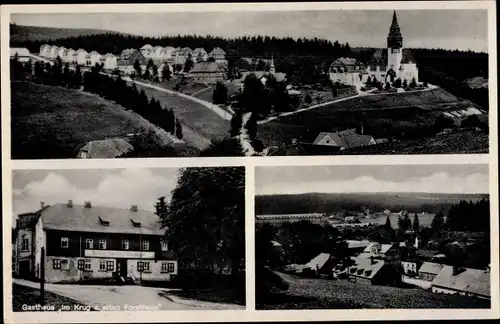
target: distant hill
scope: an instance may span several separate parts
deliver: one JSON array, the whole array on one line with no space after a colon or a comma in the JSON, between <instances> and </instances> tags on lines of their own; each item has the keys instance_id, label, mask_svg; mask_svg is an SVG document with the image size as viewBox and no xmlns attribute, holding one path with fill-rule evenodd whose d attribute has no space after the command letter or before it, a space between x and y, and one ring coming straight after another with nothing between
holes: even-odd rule
<instances>
[{"instance_id":1,"label":"distant hill","mask_svg":"<svg viewBox=\"0 0 500 324\"><path fill-rule=\"evenodd\" d=\"M383 211L386 209L393 211L399 211L403 209L413 212L423 212L436 213L442 210L446 214L451 205L457 203L461 200L475 201L490 197L488 194L442 194L420 193L306 193L308 194L286 195L264 195L255 197L255 215L264 214L318 213L327 213L345 210L361 210L367 208L373 211Z\"/></svg>"},{"instance_id":2,"label":"distant hill","mask_svg":"<svg viewBox=\"0 0 500 324\"><path fill-rule=\"evenodd\" d=\"M64 28L43 27L33 26L27 26L10 24L10 40L11 44L15 44L16 42L33 41L44 41L60 39L61 38L74 37L112 33L113 34L119 34L118 32L98 29L86 29Z\"/></svg>"}]
</instances>

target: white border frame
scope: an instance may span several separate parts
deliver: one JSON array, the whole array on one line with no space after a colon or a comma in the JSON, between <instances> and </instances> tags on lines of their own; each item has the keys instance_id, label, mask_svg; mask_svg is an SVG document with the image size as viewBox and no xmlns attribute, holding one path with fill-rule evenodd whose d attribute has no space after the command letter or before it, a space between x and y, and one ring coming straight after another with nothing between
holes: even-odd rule
<instances>
[{"instance_id":1,"label":"white border frame","mask_svg":"<svg viewBox=\"0 0 500 324\"><path fill-rule=\"evenodd\" d=\"M498 217L492 217L491 226L492 261L491 266L492 279L491 284L491 310L457 309L453 310L417 309L315 310L255 311L254 290L254 166L305 165L388 165L411 164L490 164L490 189L491 215L499 215L498 203L497 100L497 66L495 1L438 1L428 2L414 1L410 2L302 3L251 3L191 4L59 5L1 6L2 108L2 141L3 215L12 215L12 170L27 169L81 169L215 166L246 166L246 238L247 286L246 290L247 302L246 310L232 311L167 311L145 312L90 312L82 316L82 312L11 312L11 249L4 249L4 295L5 321L11 323L115 322L140 322L247 321L295 321L405 319L464 319L499 318L499 271L498 248L499 244ZM352 10L368 10L455 9L488 9L488 36L490 108L489 112L490 128L490 154L471 155L335 156L302 157L194 158L170 158L100 160L64 160L10 161L10 131L9 44L9 25L11 13L64 13L194 11L249 11ZM11 245L11 216L3 217L3 241L5 248Z\"/></svg>"}]
</instances>

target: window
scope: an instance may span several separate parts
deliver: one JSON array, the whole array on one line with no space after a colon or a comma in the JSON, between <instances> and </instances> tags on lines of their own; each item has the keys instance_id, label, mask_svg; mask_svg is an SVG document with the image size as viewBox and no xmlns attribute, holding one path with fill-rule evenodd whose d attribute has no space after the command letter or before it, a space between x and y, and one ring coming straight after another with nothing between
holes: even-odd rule
<instances>
[{"instance_id":1,"label":"window","mask_svg":"<svg viewBox=\"0 0 500 324\"><path fill-rule=\"evenodd\" d=\"M142 249L145 250L149 250L149 241L145 240L143 241L142 242Z\"/></svg>"},{"instance_id":2,"label":"window","mask_svg":"<svg viewBox=\"0 0 500 324\"><path fill-rule=\"evenodd\" d=\"M89 259L85 259L84 269L87 270L91 270L91 260Z\"/></svg>"},{"instance_id":3,"label":"window","mask_svg":"<svg viewBox=\"0 0 500 324\"><path fill-rule=\"evenodd\" d=\"M28 252L29 250L29 239L27 235L25 235L27 234L23 235L21 245L21 250L24 252Z\"/></svg>"},{"instance_id":4,"label":"window","mask_svg":"<svg viewBox=\"0 0 500 324\"><path fill-rule=\"evenodd\" d=\"M85 242L85 248L88 249L93 249L93 239L91 239L87 238Z\"/></svg>"},{"instance_id":5,"label":"window","mask_svg":"<svg viewBox=\"0 0 500 324\"><path fill-rule=\"evenodd\" d=\"M57 259L53 259L53 269L61 269L61 265L60 261L62 260Z\"/></svg>"},{"instance_id":6,"label":"window","mask_svg":"<svg viewBox=\"0 0 500 324\"><path fill-rule=\"evenodd\" d=\"M175 266L176 265L172 262L168 262L167 265L167 271L170 272L174 272Z\"/></svg>"},{"instance_id":7,"label":"window","mask_svg":"<svg viewBox=\"0 0 500 324\"><path fill-rule=\"evenodd\" d=\"M109 271L113 271L114 269L114 261L107 261L106 264L106 270Z\"/></svg>"},{"instance_id":8,"label":"window","mask_svg":"<svg viewBox=\"0 0 500 324\"><path fill-rule=\"evenodd\" d=\"M99 249L106 249L106 239L100 239L99 242Z\"/></svg>"},{"instance_id":9,"label":"window","mask_svg":"<svg viewBox=\"0 0 500 324\"><path fill-rule=\"evenodd\" d=\"M129 249L129 241L126 239L122 240L121 243L122 249L127 250Z\"/></svg>"},{"instance_id":10,"label":"window","mask_svg":"<svg viewBox=\"0 0 500 324\"><path fill-rule=\"evenodd\" d=\"M137 270L140 272L147 271L145 272L150 271L150 262L143 262L139 261L137 265Z\"/></svg>"},{"instance_id":11,"label":"window","mask_svg":"<svg viewBox=\"0 0 500 324\"><path fill-rule=\"evenodd\" d=\"M65 259L64 259L62 260L61 261L61 269L64 270L69 270L69 261Z\"/></svg>"},{"instance_id":12,"label":"window","mask_svg":"<svg viewBox=\"0 0 500 324\"><path fill-rule=\"evenodd\" d=\"M106 270L106 261L102 261L102 259L99 264L99 270L104 271Z\"/></svg>"},{"instance_id":13,"label":"window","mask_svg":"<svg viewBox=\"0 0 500 324\"><path fill-rule=\"evenodd\" d=\"M162 241L161 244L161 251L168 251L168 242L166 241Z\"/></svg>"},{"instance_id":14,"label":"window","mask_svg":"<svg viewBox=\"0 0 500 324\"><path fill-rule=\"evenodd\" d=\"M84 266L85 260L83 259L79 259L78 262L77 266L78 270L84 270Z\"/></svg>"},{"instance_id":15,"label":"window","mask_svg":"<svg viewBox=\"0 0 500 324\"><path fill-rule=\"evenodd\" d=\"M69 239L66 237L61 237L61 247L64 248L68 248L69 244Z\"/></svg>"}]
</instances>

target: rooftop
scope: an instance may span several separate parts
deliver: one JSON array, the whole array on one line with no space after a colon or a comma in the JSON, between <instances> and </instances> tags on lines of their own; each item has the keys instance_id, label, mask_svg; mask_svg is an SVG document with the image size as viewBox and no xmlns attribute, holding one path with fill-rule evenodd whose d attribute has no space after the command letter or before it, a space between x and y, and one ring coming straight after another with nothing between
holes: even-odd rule
<instances>
[{"instance_id":1,"label":"rooftop","mask_svg":"<svg viewBox=\"0 0 500 324\"><path fill-rule=\"evenodd\" d=\"M103 140L91 141L85 144L80 150L81 151L87 152L87 158L114 158L122 155L128 152L133 150L133 146L126 141L122 139L118 138L112 138Z\"/></svg>"},{"instance_id":2,"label":"rooftop","mask_svg":"<svg viewBox=\"0 0 500 324\"><path fill-rule=\"evenodd\" d=\"M453 267L446 265L443 268L435 278L431 285L467 292L484 296L491 296L490 285L490 272L485 270L466 268L461 272L456 275L453 275Z\"/></svg>"}]
</instances>

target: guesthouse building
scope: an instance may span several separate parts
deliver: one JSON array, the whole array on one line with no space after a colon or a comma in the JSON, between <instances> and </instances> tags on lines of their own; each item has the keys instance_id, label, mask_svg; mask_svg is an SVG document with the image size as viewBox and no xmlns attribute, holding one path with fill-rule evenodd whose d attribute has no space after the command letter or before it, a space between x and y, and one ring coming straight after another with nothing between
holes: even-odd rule
<instances>
[{"instance_id":1,"label":"guesthouse building","mask_svg":"<svg viewBox=\"0 0 500 324\"><path fill-rule=\"evenodd\" d=\"M82 205L73 204L71 200L66 203L43 206L35 212L18 215L15 233L15 259L14 276L38 281L44 268L46 282L79 282L87 280L115 280L120 283L143 281L170 281L177 272L177 259L175 253L169 249L168 243L162 239L164 232L158 222L158 218L153 212L140 209L136 205L129 208L116 208L93 206L90 201Z\"/></svg>"}]
</instances>

